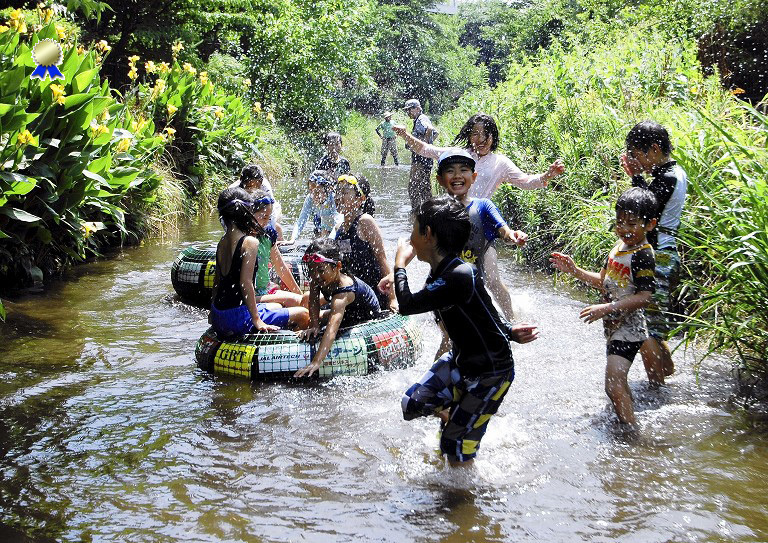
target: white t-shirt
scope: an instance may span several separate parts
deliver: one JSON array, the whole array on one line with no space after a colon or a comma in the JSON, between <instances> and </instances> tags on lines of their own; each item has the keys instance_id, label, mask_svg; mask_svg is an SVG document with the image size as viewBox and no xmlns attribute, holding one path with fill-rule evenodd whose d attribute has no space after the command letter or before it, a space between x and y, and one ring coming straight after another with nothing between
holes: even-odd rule
<instances>
[{"instance_id":1,"label":"white t-shirt","mask_svg":"<svg viewBox=\"0 0 768 543\"><path fill-rule=\"evenodd\" d=\"M495 153L489 153L481 158L474 150L466 149L476 161L475 170L478 177L469 190L469 196L475 198L491 198L496 189L503 183L508 183L525 190L542 188L546 185L542 180L540 175L533 175L522 172L508 157ZM449 148L425 144L420 154L425 157L438 159L441 154Z\"/></svg>"}]
</instances>

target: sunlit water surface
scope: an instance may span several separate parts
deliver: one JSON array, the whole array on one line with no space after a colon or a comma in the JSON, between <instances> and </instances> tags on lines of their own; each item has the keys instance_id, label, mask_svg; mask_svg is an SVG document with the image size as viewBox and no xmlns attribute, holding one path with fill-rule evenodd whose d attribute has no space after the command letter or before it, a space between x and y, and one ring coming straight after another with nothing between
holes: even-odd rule
<instances>
[{"instance_id":1,"label":"sunlit water surface","mask_svg":"<svg viewBox=\"0 0 768 543\"><path fill-rule=\"evenodd\" d=\"M677 373L661 393L649 391L639 359L629 374L643 431L637 440L620 436L603 390L604 344L599 325L586 326L576 318L584 295L554 287L551 278L520 271L508 250L502 250L503 278L512 287L519 316L541 326L541 340L515 348L517 377L498 415L491 422L474 469L447 469L436 453L437 419L403 422L399 404L401 394L428 366L439 341L431 318L420 316L426 334L424 354L415 367L311 385L261 384L212 377L195 368L194 343L207 327L207 313L176 301L169 279L170 264L182 247L217 240L221 233L214 217L185 227L177 239L149 242L109 260L81 266L43 293L22 295L8 302L9 321L0 327L0 449L0 541L334 542L338 541L545 542L768 542L768 442L765 422L746 415L728 402L732 387L726 363L707 362L695 379L692 354L676 353ZM377 215L391 260L397 238L408 235L407 168L368 168L378 209ZM295 219L301 186L287 182L278 188L288 219ZM414 286L422 285L428 267L414 263L409 271Z\"/></svg>"}]
</instances>

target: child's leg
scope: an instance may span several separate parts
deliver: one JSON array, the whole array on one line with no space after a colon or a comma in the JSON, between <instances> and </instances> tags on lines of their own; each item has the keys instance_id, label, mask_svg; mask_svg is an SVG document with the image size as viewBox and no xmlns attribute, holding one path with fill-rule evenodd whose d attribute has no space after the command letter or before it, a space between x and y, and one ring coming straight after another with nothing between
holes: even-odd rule
<instances>
[{"instance_id":1,"label":"child's leg","mask_svg":"<svg viewBox=\"0 0 768 543\"><path fill-rule=\"evenodd\" d=\"M484 281L502 310L506 319L510 321L513 319L513 312L511 296L507 288L501 280L498 268L498 258L496 249L491 245L486 252L484 258L483 266L484 272Z\"/></svg>"},{"instance_id":2,"label":"child's leg","mask_svg":"<svg viewBox=\"0 0 768 543\"><path fill-rule=\"evenodd\" d=\"M278 290L273 293L264 295L258 300L262 303L277 303L285 307L299 307L302 303L303 295L283 290Z\"/></svg>"},{"instance_id":3,"label":"child's leg","mask_svg":"<svg viewBox=\"0 0 768 543\"><path fill-rule=\"evenodd\" d=\"M451 409L449 421L443 427L440 444L442 452L446 454L449 462L453 466L459 465L464 466L469 465L475 457L481 441L487 429L488 422L497 411L505 396L514 377L514 371L510 369L509 373L498 376L482 377L475 379L466 379L457 384L454 394L459 394L458 403Z\"/></svg>"},{"instance_id":4,"label":"child's leg","mask_svg":"<svg viewBox=\"0 0 768 543\"><path fill-rule=\"evenodd\" d=\"M643 344L640 351L649 382L652 387L657 387L665 383L665 376L670 375L674 372L674 364L671 357L671 352L666 342L650 336ZM670 367L671 371L667 372Z\"/></svg>"},{"instance_id":5,"label":"child's leg","mask_svg":"<svg viewBox=\"0 0 768 543\"><path fill-rule=\"evenodd\" d=\"M632 396L627 381L627 375L632 362L622 356L614 354L609 354L607 358L607 362L605 374L605 390L612 402L620 422L635 425L636 421L634 413Z\"/></svg>"},{"instance_id":6,"label":"child's leg","mask_svg":"<svg viewBox=\"0 0 768 543\"><path fill-rule=\"evenodd\" d=\"M288 312L289 319L288 317L289 324L288 328L292 330L302 330L308 328L309 324L309 311L303 307L292 307L284 309Z\"/></svg>"},{"instance_id":7,"label":"child's leg","mask_svg":"<svg viewBox=\"0 0 768 543\"><path fill-rule=\"evenodd\" d=\"M454 384L460 377L457 369L452 366L453 353L449 352L442 357L414 384L407 390L402 398L401 403L404 420L410 420L423 416L429 416L436 415L441 411L450 406L454 397Z\"/></svg>"}]
</instances>

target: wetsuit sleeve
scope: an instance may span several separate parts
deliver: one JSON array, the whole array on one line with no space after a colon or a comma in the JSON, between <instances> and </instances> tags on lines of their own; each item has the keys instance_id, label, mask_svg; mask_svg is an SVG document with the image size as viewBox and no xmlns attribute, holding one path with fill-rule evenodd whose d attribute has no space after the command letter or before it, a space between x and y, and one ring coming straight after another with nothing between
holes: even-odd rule
<instances>
[{"instance_id":1,"label":"wetsuit sleeve","mask_svg":"<svg viewBox=\"0 0 768 543\"><path fill-rule=\"evenodd\" d=\"M444 274L425 286L421 291L411 293L408 283L407 274L405 268L396 268L394 274L395 291L398 302L400 313L404 315L423 313L452 306L465 299L468 293L472 294L471 274L468 278L469 282L465 280L462 273L455 270Z\"/></svg>"},{"instance_id":2,"label":"wetsuit sleeve","mask_svg":"<svg viewBox=\"0 0 768 543\"><path fill-rule=\"evenodd\" d=\"M299 234L301 234L312 211L314 211L314 207L311 196L307 195L301 210L299 218L294 226L293 232L291 236L292 239L297 239Z\"/></svg>"},{"instance_id":3,"label":"wetsuit sleeve","mask_svg":"<svg viewBox=\"0 0 768 543\"><path fill-rule=\"evenodd\" d=\"M634 286L635 284L635 292L647 291L656 292L655 267L655 260L653 251L649 249L644 249L633 254L631 261L631 270Z\"/></svg>"},{"instance_id":4,"label":"wetsuit sleeve","mask_svg":"<svg viewBox=\"0 0 768 543\"><path fill-rule=\"evenodd\" d=\"M497 207L488 198L483 198L478 200L478 212L482 221L484 236L488 241L492 241L498 238L498 229L508 225L501 215Z\"/></svg>"}]
</instances>

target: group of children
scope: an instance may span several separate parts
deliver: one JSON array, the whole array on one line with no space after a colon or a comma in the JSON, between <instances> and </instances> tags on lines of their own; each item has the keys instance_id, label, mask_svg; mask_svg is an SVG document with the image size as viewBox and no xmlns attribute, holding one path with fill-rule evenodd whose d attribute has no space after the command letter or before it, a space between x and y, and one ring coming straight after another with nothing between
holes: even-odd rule
<instances>
[{"instance_id":1,"label":"group of children","mask_svg":"<svg viewBox=\"0 0 768 543\"><path fill-rule=\"evenodd\" d=\"M441 449L452 465L470 465L491 417L497 411L515 375L509 342L527 343L539 337L535 326L511 324L499 314L485 286L484 256L496 238L515 246L525 245L527 234L510 228L490 199L470 197L476 175L477 154L461 148L446 148L438 157L437 180L447 194L427 201L415 209L410 241L399 241L392 272L386 260L381 233L373 216L375 209L366 178L349 173L349 163L340 156L341 136L332 132L327 139L328 153L307 180L308 195L288 243L295 242L309 217L313 218L315 238L302 256L310 275L309 293L302 294L276 247L278 235L272 216L276 202L266 182L250 183L254 168L246 168L239 185L224 190L217 205L226 231L217 248L216 284L210 319L218 334L233 335L284 328L294 329L303 340L315 341L326 326L311 364L295 373L296 377L310 376L323 364L339 329L377 317L386 308L406 315L433 311L445 337L432 368L403 395L402 407L405 419L435 415L441 419ZM684 171L670 159L671 145L665 128L648 120L630 130L621 164L634 185L617 199L615 232L618 238L599 273L577 267L571 256L555 252L550 259L555 268L603 291L604 302L584 308L579 316L587 323L603 320L607 344L606 389L621 423L636 425L627 376L633 358L641 352L651 384L658 385L674 371L666 336L670 329L665 314L679 264L674 241L688 184ZM405 268L414 257L431 265L424 289L411 293ZM266 270L270 261L287 290L269 284ZM643 309L650 305L654 310L648 327ZM650 186L642 175L651 174ZM552 167L562 173L562 163Z\"/></svg>"}]
</instances>

